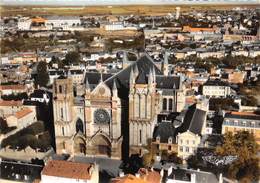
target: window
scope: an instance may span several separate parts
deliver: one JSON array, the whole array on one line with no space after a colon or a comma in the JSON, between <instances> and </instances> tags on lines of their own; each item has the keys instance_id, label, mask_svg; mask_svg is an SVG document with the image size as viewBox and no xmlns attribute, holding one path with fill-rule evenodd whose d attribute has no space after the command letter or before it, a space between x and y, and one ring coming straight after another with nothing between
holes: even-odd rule
<instances>
[{"instance_id":1,"label":"window","mask_svg":"<svg viewBox=\"0 0 260 183\"><path fill-rule=\"evenodd\" d=\"M180 144L184 143L183 142L182 138L180 141Z\"/></svg>"},{"instance_id":2,"label":"window","mask_svg":"<svg viewBox=\"0 0 260 183\"><path fill-rule=\"evenodd\" d=\"M157 142L160 142L160 136L157 136L156 139Z\"/></svg>"},{"instance_id":3,"label":"window","mask_svg":"<svg viewBox=\"0 0 260 183\"><path fill-rule=\"evenodd\" d=\"M193 140L193 144L195 145L195 140Z\"/></svg>"},{"instance_id":4,"label":"window","mask_svg":"<svg viewBox=\"0 0 260 183\"><path fill-rule=\"evenodd\" d=\"M167 99L165 97L163 100L163 110L167 110Z\"/></svg>"},{"instance_id":5,"label":"window","mask_svg":"<svg viewBox=\"0 0 260 183\"><path fill-rule=\"evenodd\" d=\"M62 120L64 116L63 115L63 109L62 107L60 113L61 111L61 118Z\"/></svg>"},{"instance_id":6,"label":"window","mask_svg":"<svg viewBox=\"0 0 260 183\"><path fill-rule=\"evenodd\" d=\"M62 93L62 87L63 86L59 85L59 93Z\"/></svg>"},{"instance_id":7,"label":"window","mask_svg":"<svg viewBox=\"0 0 260 183\"><path fill-rule=\"evenodd\" d=\"M189 144L189 140L186 140L186 144Z\"/></svg>"},{"instance_id":8,"label":"window","mask_svg":"<svg viewBox=\"0 0 260 183\"><path fill-rule=\"evenodd\" d=\"M186 152L189 152L189 147L187 147L185 148Z\"/></svg>"},{"instance_id":9,"label":"window","mask_svg":"<svg viewBox=\"0 0 260 183\"><path fill-rule=\"evenodd\" d=\"M137 116L141 117L141 95L139 95L139 115Z\"/></svg>"},{"instance_id":10,"label":"window","mask_svg":"<svg viewBox=\"0 0 260 183\"><path fill-rule=\"evenodd\" d=\"M171 146L168 146L168 150L171 151Z\"/></svg>"},{"instance_id":11,"label":"window","mask_svg":"<svg viewBox=\"0 0 260 183\"><path fill-rule=\"evenodd\" d=\"M171 99L169 99L169 111L172 111L173 107L173 100Z\"/></svg>"},{"instance_id":12,"label":"window","mask_svg":"<svg viewBox=\"0 0 260 183\"><path fill-rule=\"evenodd\" d=\"M64 128L63 126L62 128L62 135L64 136L65 135Z\"/></svg>"},{"instance_id":13,"label":"window","mask_svg":"<svg viewBox=\"0 0 260 183\"><path fill-rule=\"evenodd\" d=\"M183 152L183 148L184 147L180 146L180 152Z\"/></svg>"},{"instance_id":14,"label":"window","mask_svg":"<svg viewBox=\"0 0 260 183\"><path fill-rule=\"evenodd\" d=\"M147 96L145 94L145 118L147 118Z\"/></svg>"},{"instance_id":15,"label":"window","mask_svg":"<svg viewBox=\"0 0 260 183\"><path fill-rule=\"evenodd\" d=\"M168 142L170 145L172 142L172 137L169 137Z\"/></svg>"},{"instance_id":16,"label":"window","mask_svg":"<svg viewBox=\"0 0 260 183\"><path fill-rule=\"evenodd\" d=\"M139 130L139 139L140 145L142 142L142 132L143 131Z\"/></svg>"}]
</instances>

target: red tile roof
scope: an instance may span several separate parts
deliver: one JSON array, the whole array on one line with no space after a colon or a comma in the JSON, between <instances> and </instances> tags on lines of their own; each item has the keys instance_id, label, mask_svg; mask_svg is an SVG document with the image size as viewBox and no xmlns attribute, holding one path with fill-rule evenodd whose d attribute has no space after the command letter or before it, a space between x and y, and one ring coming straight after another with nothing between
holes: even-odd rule
<instances>
[{"instance_id":1,"label":"red tile roof","mask_svg":"<svg viewBox=\"0 0 260 183\"><path fill-rule=\"evenodd\" d=\"M33 111L29 108L25 108L15 113L15 117L19 119L27 115Z\"/></svg>"},{"instance_id":2,"label":"red tile roof","mask_svg":"<svg viewBox=\"0 0 260 183\"><path fill-rule=\"evenodd\" d=\"M0 85L0 90L25 90L26 87L23 85Z\"/></svg>"},{"instance_id":3,"label":"red tile roof","mask_svg":"<svg viewBox=\"0 0 260 183\"><path fill-rule=\"evenodd\" d=\"M112 179L112 183L149 183L149 182L144 180L140 178L135 177L134 175L129 174L127 175L123 176L125 177L119 177Z\"/></svg>"},{"instance_id":4,"label":"red tile roof","mask_svg":"<svg viewBox=\"0 0 260 183\"><path fill-rule=\"evenodd\" d=\"M90 168L94 165L90 164L86 164L73 162L57 160L50 160L44 168L43 167L42 174L45 175L58 177L62 177L76 179L82 179L87 180L91 179L91 175Z\"/></svg>"},{"instance_id":5,"label":"red tile roof","mask_svg":"<svg viewBox=\"0 0 260 183\"><path fill-rule=\"evenodd\" d=\"M16 101L12 100L10 101L4 100L0 100L0 106L21 106L23 104L22 101Z\"/></svg>"}]
</instances>

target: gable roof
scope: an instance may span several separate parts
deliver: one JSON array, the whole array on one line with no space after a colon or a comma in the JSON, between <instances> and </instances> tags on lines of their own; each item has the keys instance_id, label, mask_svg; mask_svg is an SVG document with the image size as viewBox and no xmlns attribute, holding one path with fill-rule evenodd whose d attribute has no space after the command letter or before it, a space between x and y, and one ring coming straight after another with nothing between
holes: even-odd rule
<instances>
[{"instance_id":1,"label":"gable roof","mask_svg":"<svg viewBox=\"0 0 260 183\"><path fill-rule=\"evenodd\" d=\"M71 178L76 179L82 179L87 180L91 179L91 175L90 168L94 165L90 164L80 163L66 161L58 160L50 160L44 168L43 167L42 174L45 175L59 177Z\"/></svg>"},{"instance_id":2,"label":"gable roof","mask_svg":"<svg viewBox=\"0 0 260 183\"><path fill-rule=\"evenodd\" d=\"M20 100L17 101L13 100L8 101L6 100L0 100L0 106L22 106L23 102Z\"/></svg>"},{"instance_id":3,"label":"gable roof","mask_svg":"<svg viewBox=\"0 0 260 183\"><path fill-rule=\"evenodd\" d=\"M32 112L34 112L29 108L25 108L15 113L15 117L19 119L22 118L27 115L31 113Z\"/></svg>"},{"instance_id":4,"label":"gable roof","mask_svg":"<svg viewBox=\"0 0 260 183\"><path fill-rule=\"evenodd\" d=\"M171 89L176 88L174 89L179 89L180 77L178 76L169 76L157 75L156 78L156 88L165 89Z\"/></svg>"},{"instance_id":5,"label":"gable roof","mask_svg":"<svg viewBox=\"0 0 260 183\"><path fill-rule=\"evenodd\" d=\"M166 121L164 121L160 123L159 122L158 126L155 127L153 135L153 138L155 141L158 136L160 137L160 142L163 143L168 143L168 140L171 136L173 144L175 142L174 137L175 139L175 132L176 130L173 125L172 122Z\"/></svg>"},{"instance_id":6,"label":"gable roof","mask_svg":"<svg viewBox=\"0 0 260 183\"><path fill-rule=\"evenodd\" d=\"M185 115L184 120L182 124L177 130L178 133L182 133L188 131L188 130L193 133L196 134L200 135L201 134L203 125L206 119L206 111L204 111L200 109L196 108L196 104L190 106L186 112Z\"/></svg>"}]
</instances>

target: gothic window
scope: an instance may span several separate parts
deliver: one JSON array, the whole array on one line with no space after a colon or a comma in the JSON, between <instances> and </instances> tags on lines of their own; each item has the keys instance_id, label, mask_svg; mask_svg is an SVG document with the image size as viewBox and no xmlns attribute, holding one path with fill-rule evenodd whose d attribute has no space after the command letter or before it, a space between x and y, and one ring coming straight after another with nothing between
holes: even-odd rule
<instances>
[{"instance_id":1,"label":"gothic window","mask_svg":"<svg viewBox=\"0 0 260 183\"><path fill-rule=\"evenodd\" d=\"M167 99L165 97L163 100L163 110L167 110Z\"/></svg>"},{"instance_id":2,"label":"gothic window","mask_svg":"<svg viewBox=\"0 0 260 183\"><path fill-rule=\"evenodd\" d=\"M83 127L83 123L81 119L78 119L76 122L76 132L77 134L80 130L82 133L84 132Z\"/></svg>"},{"instance_id":3,"label":"gothic window","mask_svg":"<svg viewBox=\"0 0 260 183\"><path fill-rule=\"evenodd\" d=\"M173 107L173 100L171 99L169 99L169 111L172 111Z\"/></svg>"},{"instance_id":4,"label":"gothic window","mask_svg":"<svg viewBox=\"0 0 260 183\"><path fill-rule=\"evenodd\" d=\"M62 127L62 134L64 137L65 134L64 127Z\"/></svg>"},{"instance_id":5,"label":"gothic window","mask_svg":"<svg viewBox=\"0 0 260 183\"><path fill-rule=\"evenodd\" d=\"M145 94L145 118L147 118L147 96Z\"/></svg>"},{"instance_id":6,"label":"gothic window","mask_svg":"<svg viewBox=\"0 0 260 183\"><path fill-rule=\"evenodd\" d=\"M59 93L62 93L62 87L63 86L59 85Z\"/></svg>"},{"instance_id":7,"label":"gothic window","mask_svg":"<svg viewBox=\"0 0 260 183\"><path fill-rule=\"evenodd\" d=\"M139 112L138 116L141 117L141 103L142 105L141 100L141 95L139 95Z\"/></svg>"},{"instance_id":8,"label":"gothic window","mask_svg":"<svg viewBox=\"0 0 260 183\"><path fill-rule=\"evenodd\" d=\"M156 139L157 142L160 142L160 136L157 136Z\"/></svg>"},{"instance_id":9,"label":"gothic window","mask_svg":"<svg viewBox=\"0 0 260 183\"><path fill-rule=\"evenodd\" d=\"M63 109L62 107L60 113L61 111L61 118L62 120L64 116L63 115Z\"/></svg>"},{"instance_id":10,"label":"gothic window","mask_svg":"<svg viewBox=\"0 0 260 183\"><path fill-rule=\"evenodd\" d=\"M108 124L110 121L110 116L108 112L104 109L97 109L96 111L95 109L94 116L94 122L100 124Z\"/></svg>"},{"instance_id":11,"label":"gothic window","mask_svg":"<svg viewBox=\"0 0 260 183\"><path fill-rule=\"evenodd\" d=\"M143 131L139 130L139 139L140 145L142 142L142 132Z\"/></svg>"}]
</instances>

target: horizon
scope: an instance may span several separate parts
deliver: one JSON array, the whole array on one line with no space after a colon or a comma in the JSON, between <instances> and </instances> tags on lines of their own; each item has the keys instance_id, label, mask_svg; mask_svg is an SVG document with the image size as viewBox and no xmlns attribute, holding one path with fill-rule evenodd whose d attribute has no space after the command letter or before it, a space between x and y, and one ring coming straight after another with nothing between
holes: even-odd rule
<instances>
[{"instance_id":1,"label":"horizon","mask_svg":"<svg viewBox=\"0 0 260 183\"><path fill-rule=\"evenodd\" d=\"M117 6L122 5L122 6L127 5L209 5L213 4L226 5L258 5L258 3L260 7L260 0L144 0L140 1L136 0L104 0L72 0L2 0L0 4L1 5L8 5L12 6L19 5L34 5L59 6L59 5L66 6L104 6L113 5Z\"/></svg>"}]
</instances>

